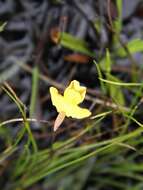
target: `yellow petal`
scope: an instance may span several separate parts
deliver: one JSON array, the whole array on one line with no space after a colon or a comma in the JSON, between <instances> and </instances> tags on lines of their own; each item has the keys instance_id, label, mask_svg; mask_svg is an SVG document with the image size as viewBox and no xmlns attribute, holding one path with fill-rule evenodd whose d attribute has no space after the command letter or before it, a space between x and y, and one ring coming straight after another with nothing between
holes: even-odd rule
<instances>
[{"instance_id":1,"label":"yellow petal","mask_svg":"<svg viewBox=\"0 0 143 190\"><path fill-rule=\"evenodd\" d=\"M52 103L56 108L59 113L62 112L64 112L65 107L64 109L65 106L63 106L64 98L63 96L59 94L57 89L53 87L50 87L50 91Z\"/></svg>"},{"instance_id":2,"label":"yellow petal","mask_svg":"<svg viewBox=\"0 0 143 190\"><path fill-rule=\"evenodd\" d=\"M82 119L90 116L91 114L91 113L88 109L82 108L78 107L80 106L75 106L71 104L70 106L69 104L67 111L66 109L66 114L69 118L70 117L78 119Z\"/></svg>"},{"instance_id":3,"label":"yellow petal","mask_svg":"<svg viewBox=\"0 0 143 190\"><path fill-rule=\"evenodd\" d=\"M67 101L70 103L75 104L76 105L80 103L82 98L79 92L76 91L72 89L66 89L64 93L64 97L66 100Z\"/></svg>"},{"instance_id":4,"label":"yellow petal","mask_svg":"<svg viewBox=\"0 0 143 190\"><path fill-rule=\"evenodd\" d=\"M81 87L78 81L75 80L71 82L69 86L65 89L64 96L65 99L71 103L75 104L79 104L80 103L84 100L86 92L86 88L85 87Z\"/></svg>"}]
</instances>

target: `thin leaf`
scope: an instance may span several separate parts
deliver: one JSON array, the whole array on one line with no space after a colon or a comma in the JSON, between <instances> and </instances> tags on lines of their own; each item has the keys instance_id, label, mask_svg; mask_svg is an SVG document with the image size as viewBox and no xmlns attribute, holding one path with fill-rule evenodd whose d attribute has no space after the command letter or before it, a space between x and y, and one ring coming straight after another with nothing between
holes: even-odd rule
<instances>
[{"instance_id":1,"label":"thin leaf","mask_svg":"<svg viewBox=\"0 0 143 190\"><path fill-rule=\"evenodd\" d=\"M143 52L143 40L139 39L135 39L131 41L126 44L127 47L130 53L133 54L139 52ZM126 56L126 54L125 50L121 47L119 48L118 48L116 52L119 56L124 57Z\"/></svg>"},{"instance_id":2,"label":"thin leaf","mask_svg":"<svg viewBox=\"0 0 143 190\"><path fill-rule=\"evenodd\" d=\"M31 94L30 109L30 118L32 118L34 113L35 113L36 107L37 103L36 105L37 97L38 90L39 76L39 71L37 66L33 69L32 78L32 90Z\"/></svg>"},{"instance_id":3,"label":"thin leaf","mask_svg":"<svg viewBox=\"0 0 143 190\"><path fill-rule=\"evenodd\" d=\"M102 81L103 81L103 82L115 85L120 86L142 86L142 83L125 83L113 81L108 80L100 78L98 79Z\"/></svg>"},{"instance_id":4,"label":"thin leaf","mask_svg":"<svg viewBox=\"0 0 143 190\"><path fill-rule=\"evenodd\" d=\"M79 52L92 57L95 57L95 55L89 48L87 43L83 40L77 38L67 33L63 32L62 32L60 36L61 36L59 43L64 47L72 50L75 51Z\"/></svg>"},{"instance_id":5,"label":"thin leaf","mask_svg":"<svg viewBox=\"0 0 143 190\"><path fill-rule=\"evenodd\" d=\"M7 22L5 22L1 25L0 26L0 32L2 32L7 24Z\"/></svg>"}]
</instances>

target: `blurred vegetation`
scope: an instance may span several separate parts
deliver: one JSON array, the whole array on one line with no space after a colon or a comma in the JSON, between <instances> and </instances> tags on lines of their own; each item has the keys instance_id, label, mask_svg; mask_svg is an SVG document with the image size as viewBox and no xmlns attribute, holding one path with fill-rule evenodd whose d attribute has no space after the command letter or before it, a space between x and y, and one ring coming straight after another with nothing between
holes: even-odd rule
<instances>
[{"instance_id":1,"label":"blurred vegetation","mask_svg":"<svg viewBox=\"0 0 143 190\"><path fill-rule=\"evenodd\" d=\"M88 119L78 121L72 120L73 125L68 123L68 117L59 131L55 133L52 131L53 121L38 119L36 111L38 92L40 82L49 83L54 86L63 90L65 86L57 83L40 72L38 65L31 67L16 60L14 65L1 73L0 78L1 85L0 90L1 95L8 96L10 101L16 105L17 109L17 113L15 118L5 117L6 119L0 121L0 136L1 142L0 165L0 185L3 190L12 190L53 189L64 190L68 189L75 190L93 189L102 190L143 190L143 140L142 136L143 132L143 124L142 117L143 113L142 104L143 100L142 96L143 88L143 66L137 64L133 54L143 51L143 40L136 38L124 44L120 36L122 29L122 0L118 0L116 4L118 12L118 17L112 21L109 13L109 24L112 31L113 39L112 48L107 47L103 56L95 61L96 52L91 51L87 42L65 32L56 32L56 36L54 35L55 42L62 47L90 57L91 59L90 64L94 65L97 73L96 77L98 82L100 93L103 99L87 94L86 100L92 100L91 110L93 115ZM9 80L19 68L31 75L31 85L32 83L29 105L25 105L20 99L16 90L12 86ZM121 71L116 73L113 69L117 59L129 59L131 65L127 70L128 77L120 77L126 75L126 69L121 67ZM102 28L101 23L97 22L93 24L100 34ZM33 128L33 124L40 126L36 132ZM6 24L0 26L0 31L2 31ZM42 141L47 142L42 147ZM18 128L14 129L18 122ZM46 93L49 95L48 88ZM52 106L51 111L55 109ZM38 138L41 134L42 138Z\"/></svg>"}]
</instances>

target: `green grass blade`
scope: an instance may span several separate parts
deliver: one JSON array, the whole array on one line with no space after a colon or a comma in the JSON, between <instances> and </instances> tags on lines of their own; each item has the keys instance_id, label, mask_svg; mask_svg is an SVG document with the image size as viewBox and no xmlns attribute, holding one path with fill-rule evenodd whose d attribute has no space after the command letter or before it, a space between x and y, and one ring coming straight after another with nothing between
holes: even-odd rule
<instances>
[{"instance_id":1,"label":"green grass blade","mask_svg":"<svg viewBox=\"0 0 143 190\"><path fill-rule=\"evenodd\" d=\"M37 66L35 66L34 70L33 68L32 81L32 90L31 94L30 109L30 118L32 118L35 112L36 108L36 103L38 94L38 90L39 78L39 71Z\"/></svg>"},{"instance_id":2,"label":"green grass blade","mask_svg":"<svg viewBox=\"0 0 143 190\"><path fill-rule=\"evenodd\" d=\"M117 82L104 79L100 78L98 79L102 81L103 81L103 82L115 85L120 86L129 86L127 87L134 86L142 86L142 83L129 83Z\"/></svg>"},{"instance_id":3,"label":"green grass blade","mask_svg":"<svg viewBox=\"0 0 143 190\"><path fill-rule=\"evenodd\" d=\"M78 51L76 52L82 53L89 56L94 57L95 57L95 54L93 53L92 52L89 48L87 43L83 40L77 38L67 33L63 32L61 33L60 44L64 47L70 49L74 51Z\"/></svg>"}]
</instances>

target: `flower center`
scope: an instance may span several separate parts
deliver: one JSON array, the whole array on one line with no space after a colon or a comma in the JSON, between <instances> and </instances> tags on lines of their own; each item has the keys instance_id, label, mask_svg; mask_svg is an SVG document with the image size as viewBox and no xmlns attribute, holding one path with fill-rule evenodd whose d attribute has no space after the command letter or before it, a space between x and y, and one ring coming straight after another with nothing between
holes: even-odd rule
<instances>
[{"instance_id":1,"label":"flower center","mask_svg":"<svg viewBox=\"0 0 143 190\"><path fill-rule=\"evenodd\" d=\"M64 99L65 97L66 101L72 103L70 104L75 104L76 105L80 103L81 102L81 98L82 98L79 92L73 89L70 89L66 90L64 94Z\"/></svg>"}]
</instances>

